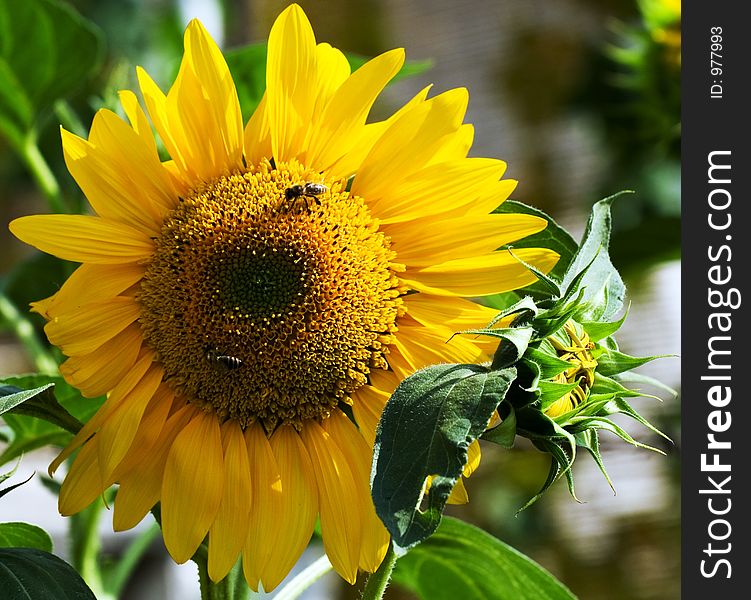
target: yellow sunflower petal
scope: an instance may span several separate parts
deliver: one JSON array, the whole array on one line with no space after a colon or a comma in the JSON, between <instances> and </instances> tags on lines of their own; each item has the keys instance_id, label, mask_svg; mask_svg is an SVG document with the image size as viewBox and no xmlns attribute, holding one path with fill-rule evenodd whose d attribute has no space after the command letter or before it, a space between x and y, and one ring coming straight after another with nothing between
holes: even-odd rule
<instances>
[{"instance_id":1,"label":"yellow sunflower petal","mask_svg":"<svg viewBox=\"0 0 751 600\"><path fill-rule=\"evenodd\" d=\"M140 326L134 323L123 330L91 353L72 357L68 359L60 365L60 372L69 384L78 388L83 396L89 398L96 398L112 390L133 366L138 356L143 342Z\"/></svg>"},{"instance_id":2,"label":"yellow sunflower petal","mask_svg":"<svg viewBox=\"0 0 751 600\"><path fill-rule=\"evenodd\" d=\"M281 493L275 514L285 526L277 528L275 543L271 545L271 552L264 573L261 578L264 590L268 592L275 589L295 564L309 543L318 513L318 493L308 453L298 433L291 426L282 426L276 430L270 439L270 444L280 472L281 484Z\"/></svg>"},{"instance_id":3,"label":"yellow sunflower petal","mask_svg":"<svg viewBox=\"0 0 751 600\"><path fill-rule=\"evenodd\" d=\"M122 224L87 215L33 215L17 218L9 224L10 230L17 238L45 252L66 260L104 264L113 264L139 261L149 257L154 252L153 244L147 233Z\"/></svg>"},{"instance_id":4,"label":"yellow sunflower petal","mask_svg":"<svg viewBox=\"0 0 751 600\"><path fill-rule=\"evenodd\" d=\"M357 390L353 400L352 409L361 434L363 435L369 445L372 447L374 443L376 430L377 426L386 403L390 397L390 393L381 390L374 386L366 385Z\"/></svg>"},{"instance_id":5,"label":"yellow sunflower petal","mask_svg":"<svg viewBox=\"0 0 751 600\"><path fill-rule=\"evenodd\" d=\"M339 50L324 42L317 44L315 52L316 70L317 75L315 104L313 110L312 123L318 123L330 99L345 80L350 76L351 68L346 56ZM315 127L309 130L309 135L315 133Z\"/></svg>"},{"instance_id":6,"label":"yellow sunflower petal","mask_svg":"<svg viewBox=\"0 0 751 600\"><path fill-rule=\"evenodd\" d=\"M217 514L223 493L224 476L222 447L219 423L214 414L199 412L177 436L170 450L164 470L161 494L162 526L166 548L175 561L180 564L187 561L193 555L207 533Z\"/></svg>"},{"instance_id":7,"label":"yellow sunflower petal","mask_svg":"<svg viewBox=\"0 0 751 600\"><path fill-rule=\"evenodd\" d=\"M471 208L475 215L487 214L490 210L477 210L475 204L478 198L487 193L488 187L498 181L506 169L506 163L497 159L469 158L430 165L412 174L391 189L388 198L377 207L377 215L383 224L391 224L438 215L465 207ZM502 202L498 199L496 206Z\"/></svg>"},{"instance_id":8,"label":"yellow sunflower petal","mask_svg":"<svg viewBox=\"0 0 751 600\"><path fill-rule=\"evenodd\" d=\"M398 261L410 268L422 268L448 261L484 255L504 245L545 229L548 220L533 215L495 214L466 217L460 220L439 220L428 217L396 225L387 225L382 228L393 240L392 247L397 253Z\"/></svg>"},{"instance_id":9,"label":"yellow sunflower petal","mask_svg":"<svg viewBox=\"0 0 751 600\"><path fill-rule=\"evenodd\" d=\"M535 275L508 252L504 251L481 256L448 261L422 269L413 269L401 274L400 279L414 289L439 296L453 296L478 297L521 288L536 281ZM551 270L560 256L556 253L547 249L525 248L513 250L515 256L545 273Z\"/></svg>"},{"instance_id":10,"label":"yellow sunflower petal","mask_svg":"<svg viewBox=\"0 0 751 600\"><path fill-rule=\"evenodd\" d=\"M460 477L457 481L452 490L448 498L447 503L454 505L461 504L465 504L469 502L469 497L462 478Z\"/></svg>"},{"instance_id":11,"label":"yellow sunflower petal","mask_svg":"<svg viewBox=\"0 0 751 600\"><path fill-rule=\"evenodd\" d=\"M134 468L141 465L144 461L151 460L153 450L164 428L173 405L175 397L174 393L167 384L162 383L153 395L146 408L135 436L126 455L111 475L112 481L119 481Z\"/></svg>"},{"instance_id":12,"label":"yellow sunflower petal","mask_svg":"<svg viewBox=\"0 0 751 600\"><path fill-rule=\"evenodd\" d=\"M376 98L401 67L404 61L404 50L396 49L385 53L369 61L348 78L333 94L314 129L307 148L306 161L308 165L319 170L326 169L354 146L358 140L369 112Z\"/></svg>"},{"instance_id":13,"label":"yellow sunflower petal","mask_svg":"<svg viewBox=\"0 0 751 600\"><path fill-rule=\"evenodd\" d=\"M158 155L158 151L155 138L147 116L140 104L135 94L129 90L123 90L118 92L118 96L123 109L133 129L141 138L146 145L150 153Z\"/></svg>"},{"instance_id":14,"label":"yellow sunflower petal","mask_svg":"<svg viewBox=\"0 0 751 600\"><path fill-rule=\"evenodd\" d=\"M83 446L73 463L61 487L58 503L59 512L66 517L81 511L94 501L104 490L106 486L102 478L98 463L98 445L97 440L93 439Z\"/></svg>"},{"instance_id":15,"label":"yellow sunflower petal","mask_svg":"<svg viewBox=\"0 0 751 600\"><path fill-rule=\"evenodd\" d=\"M335 179L345 179L359 170L360 166L375 144L390 127L405 114L424 102L431 87L430 84L416 94L411 100L386 120L367 124L362 129L354 146L333 165L329 169L329 175Z\"/></svg>"},{"instance_id":16,"label":"yellow sunflower petal","mask_svg":"<svg viewBox=\"0 0 751 600\"><path fill-rule=\"evenodd\" d=\"M80 309L71 312L58 315L45 326L45 332L50 341L61 348L66 355L88 354L94 351L134 322L140 316L140 308L133 297L117 297L103 302L92 302L81 305Z\"/></svg>"},{"instance_id":17,"label":"yellow sunflower petal","mask_svg":"<svg viewBox=\"0 0 751 600\"><path fill-rule=\"evenodd\" d=\"M247 448L241 427L235 422L228 421L222 425L222 432L224 451L224 489L219 510L210 531L208 549L208 573L212 581L218 581L225 577L235 563L246 541L249 524L249 511L251 504L251 491L250 468Z\"/></svg>"},{"instance_id":18,"label":"yellow sunflower petal","mask_svg":"<svg viewBox=\"0 0 751 600\"><path fill-rule=\"evenodd\" d=\"M143 265L132 263L127 263L119 265L100 265L87 263L79 266L66 281L55 295L51 297L43 310L36 311L47 319L51 319L62 313L79 310L84 303L112 299L142 279L145 269Z\"/></svg>"},{"instance_id":19,"label":"yellow sunflower petal","mask_svg":"<svg viewBox=\"0 0 751 600\"><path fill-rule=\"evenodd\" d=\"M243 125L239 102L233 79L222 53L200 22L195 19L189 23L184 36L185 52L178 76L167 97L167 107L171 130L179 130L186 145L179 147L178 152L183 157L186 169L183 174L195 180L206 180L242 168L243 144Z\"/></svg>"},{"instance_id":20,"label":"yellow sunflower petal","mask_svg":"<svg viewBox=\"0 0 751 600\"><path fill-rule=\"evenodd\" d=\"M304 142L311 120L316 100L317 69L315 36L306 15L298 5L292 4L279 15L269 33L266 79L267 109L271 132L273 156L277 162L291 160L304 151Z\"/></svg>"},{"instance_id":21,"label":"yellow sunflower petal","mask_svg":"<svg viewBox=\"0 0 751 600\"><path fill-rule=\"evenodd\" d=\"M133 469L119 479L120 484L115 502L113 518L113 527L115 531L123 531L131 528L138 524L150 510L160 499L165 467L169 453L176 437L184 428L198 411L187 405L180 409L168 419L159 433L151 451L148 460L143 461L137 469Z\"/></svg>"},{"instance_id":22,"label":"yellow sunflower petal","mask_svg":"<svg viewBox=\"0 0 751 600\"><path fill-rule=\"evenodd\" d=\"M458 130L467 108L468 94L465 88L458 88L439 95L418 105L405 113L391 125L374 145L358 171L352 186L352 193L366 198L377 215L379 204L402 180L423 167L446 143Z\"/></svg>"},{"instance_id":23,"label":"yellow sunflower petal","mask_svg":"<svg viewBox=\"0 0 751 600\"><path fill-rule=\"evenodd\" d=\"M389 363L401 377L405 377L426 366L438 363L472 363L481 362L487 358L483 349L479 346L466 338L457 336L449 340L444 331L426 328L418 325L412 326L402 323L394 346L394 350L389 358Z\"/></svg>"},{"instance_id":24,"label":"yellow sunflower petal","mask_svg":"<svg viewBox=\"0 0 751 600\"><path fill-rule=\"evenodd\" d=\"M334 568L344 579L353 584L356 580L362 540L362 517L359 510L353 511L350 500L358 497L357 484L346 456L333 439L316 421L312 420L304 424L301 436L309 453L318 488L320 519L324 548Z\"/></svg>"},{"instance_id":25,"label":"yellow sunflower petal","mask_svg":"<svg viewBox=\"0 0 751 600\"><path fill-rule=\"evenodd\" d=\"M123 459L135 438L144 413L161 382L164 374L163 369L157 365L152 365L143 378L129 393L120 406L107 420L97 434L99 442L99 455L98 459L102 480L108 482L115 469Z\"/></svg>"},{"instance_id":26,"label":"yellow sunflower petal","mask_svg":"<svg viewBox=\"0 0 751 600\"><path fill-rule=\"evenodd\" d=\"M474 126L471 124L462 124L457 130L455 134L446 138L434 155L427 161L426 165L428 166L450 160L454 160L466 158L474 139Z\"/></svg>"},{"instance_id":27,"label":"yellow sunflower petal","mask_svg":"<svg viewBox=\"0 0 751 600\"><path fill-rule=\"evenodd\" d=\"M61 131L66 165L98 214L136 227L143 226L159 230L161 221L165 213L177 205L177 197L169 177L162 167L156 148L113 112L103 109L97 112L94 118L88 142L64 130Z\"/></svg>"},{"instance_id":28,"label":"yellow sunflower petal","mask_svg":"<svg viewBox=\"0 0 751 600\"><path fill-rule=\"evenodd\" d=\"M118 383L99 410L88 420L65 448L60 453L50 465L48 471L51 476L62 463L66 459L78 448L83 444L103 425L107 418L113 414L127 395L138 383L143 377L153 362L153 353L149 351L144 351L134 365Z\"/></svg>"},{"instance_id":29,"label":"yellow sunflower petal","mask_svg":"<svg viewBox=\"0 0 751 600\"><path fill-rule=\"evenodd\" d=\"M362 530L358 565L364 570L370 572L376 571L386 553L390 539L389 534L376 514L370 492L370 476L372 457L372 450L350 420L340 410L334 410L329 418L323 422L324 428L331 436L340 449L346 448L344 455L355 479L356 496L346 498L358 508Z\"/></svg>"},{"instance_id":30,"label":"yellow sunflower petal","mask_svg":"<svg viewBox=\"0 0 751 600\"><path fill-rule=\"evenodd\" d=\"M244 141L246 161L249 164L256 164L260 162L264 159L268 159L272 158L271 133L268 115L266 93L263 96L246 126L244 132Z\"/></svg>"},{"instance_id":31,"label":"yellow sunflower petal","mask_svg":"<svg viewBox=\"0 0 751 600\"><path fill-rule=\"evenodd\" d=\"M443 329L451 334L464 330L486 327L496 315L498 311L463 298L434 296L427 294L421 293L408 295L404 300L409 315L426 327Z\"/></svg>"},{"instance_id":32,"label":"yellow sunflower petal","mask_svg":"<svg viewBox=\"0 0 751 600\"><path fill-rule=\"evenodd\" d=\"M475 440L468 448L468 459L462 473L464 477L469 477L479 466L481 458L481 452L479 440Z\"/></svg>"},{"instance_id":33,"label":"yellow sunflower petal","mask_svg":"<svg viewBox=\"0 0 751 600\"><path fill-rule=\"evenodd\" d=\"M280 472L270 444L261 425L255 422L246 429L245 434L250 470L252 504L250 510L248 534L242 556L243 571L247 582L254 591L258 591L262 577L266 574L272 552L272 546L268 540L277 538L279 534L279 524L283 523L279 509L282 504L282 484Z\"/></svg>"}]
</instances>

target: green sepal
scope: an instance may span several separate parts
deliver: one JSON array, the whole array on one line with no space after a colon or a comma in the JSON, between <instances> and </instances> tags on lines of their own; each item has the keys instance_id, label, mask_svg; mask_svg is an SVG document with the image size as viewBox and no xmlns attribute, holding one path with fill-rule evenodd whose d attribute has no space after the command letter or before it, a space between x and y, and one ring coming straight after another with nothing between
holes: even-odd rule
<instances>
[{"instance_id":1,"label":"green sepal","mask_svg":"<svg viewBox=\"0 0 751 600\"><path fill-rule=\"evenodd\" d=\"M568 383L560 383L548 381L541 381L538 385L538 389L540 393L541 410L545 410L551 405L578 386L578 382Z\"/></svg>"},{"instance_id":2,"label":"green sepal","mask_svg":"<svg viewBox=\"0 0 751 600\"><path fill-rule=\"evenodd\" d=\"M596 357L598 364L597 371L601 374L607 376L612 376L638 367L660 358L667 358L672 355L658 355L646 357L634 357L618 351L603 346Z\"/></svg>"},{"instance_id":3,"label":"green sepal","mask_svg":"<svg viewBox=\"0 0 751 600\"><path fill-rule=\"evenodd\" d=\"M616 198L631 191L623 191L599 201L593 207L578 250L564 276L562 284L568 291L571 283L585 266L589 265L585 275L578 283L578 288L586 290L582 303L583 308L576 316L577 320L586 321L608 320L622 309L625 296L625 286L620 276L610 260L608 249L611 229L611 219L610 206Z\"/></svg>"},{"instance_id":4,"label":"green sepal","mask_svg":"<svg viewBox=\"0 0 751 600\"><path fill-rule=\"evenodd\" d=\"M503 418L501 423L492 429L487 430L481 435L481 439L498 444L502 447L508 449L513 448L516 435L516 415L513 406L508 405L508 414Z\"/></svg>"}]
</instances>

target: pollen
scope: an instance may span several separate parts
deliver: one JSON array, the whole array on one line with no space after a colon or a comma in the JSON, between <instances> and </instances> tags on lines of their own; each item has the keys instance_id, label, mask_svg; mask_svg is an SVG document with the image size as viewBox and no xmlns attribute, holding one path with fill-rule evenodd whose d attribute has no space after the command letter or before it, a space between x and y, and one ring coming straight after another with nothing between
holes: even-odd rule
<instances>
[{"instance_id":1,"label":"pollen","mask_svg":"<svg viewBox=\"0 0 751 600\"><path fill-rule=\"evenodd\" d=\"M271 432L282 422L301 427L305 420L326 418L339 403L351 404L353 393L367 382L371 368L387 368L386 355L403 308L401 297L405 292L396 274L400 269L388 237L383 234L362 199L349 193L341 181L326 182L323 176L296 163L273 165L265 161L242 172L222 177L192 191L165 220L140 288L141 322L145 343L154 350L165 371L165 380L183 397L224 420L234 419L244 427L258 420Z\"/></svg>"}]
</instances>

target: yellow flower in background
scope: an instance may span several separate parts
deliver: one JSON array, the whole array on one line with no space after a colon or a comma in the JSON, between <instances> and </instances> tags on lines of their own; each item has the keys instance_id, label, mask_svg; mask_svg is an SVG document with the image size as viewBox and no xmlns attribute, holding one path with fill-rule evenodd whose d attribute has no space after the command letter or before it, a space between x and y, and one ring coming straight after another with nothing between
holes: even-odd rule
<instances>
[{"instance_id":1,"label":"yellow flower in background","mask_svg":"<svg viewBox=\"0 0 751 600\"><path fill-rule=\"evenodd\" d=\"M266 95L244 127L236 90L222 53L197 20L185 32L185 53L177 79L166 96L140 68L137 74L148 114L172 160L161 162L149 120L131 91L120 93L127 122L106 109L96 113L88 141L62 130L65 162L96 214L27 216L10 223L14 235L44 251L82 264L55 295L33 305L48 321L44 331L67 357L60 372L88 398L108 394L105 403L51 466L52 471L80 448L60 491L60 511L68 515L82 510L112 484L120 483L113 511L117 530L132 528L160 501L165 546L177 562L187 561L208 534L209 574L214 581L224 577L241 553L246 578L252 589L276 587L306 548L319 515L324 547L338 574L353 583L359 569L374 572L385 554L389 538L371 506L369 476L375 427L386 400L401 379L427 365L442 362L470 363L485 360L490 345L450 335L458 330L485 326L495 313L466 299L523 287L535 278L514 256L494 249L545 228L546 221L533 216L488 214L510 194L517 182L501 179L506 165L500 160L466 157L473 139L473 126L463 123L469 95L461 88L428 98L428 87L386 121L365 123L374 100L403 64L403 50L387 51L352 73L342 52L316 39L302 8L293 4L278 17L269 36ZM515 256L548 272L558 255L546 249L517 249ZM480 451L474 443L466 475L478 464ZM453 493L455 502L467 499L461 481Z\"/></svg>"}]
</instances>

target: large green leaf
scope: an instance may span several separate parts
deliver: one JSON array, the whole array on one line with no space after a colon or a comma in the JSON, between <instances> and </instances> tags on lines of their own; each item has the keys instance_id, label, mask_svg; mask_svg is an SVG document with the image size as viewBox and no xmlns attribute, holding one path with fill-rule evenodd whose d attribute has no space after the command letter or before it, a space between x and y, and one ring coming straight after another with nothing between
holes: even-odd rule
<instances>
[{"instance_id":1,"label":"large green leaf","mask_svg":"<svg viewBox=\"0 0 751 600\"><path fill-rule=\"evenodd\" d=\"M409 589L423 600L572 600L576 597L548 572L536 563L516 550L478 528L453 518L445 518L433 536L398 560L393 577L394 582Z\"/></svg>"},{"instance_id":2,"label":"large green leaf","mask_svg":"<svg viewBox=\"0 0 751 600\"><path fill-rule=\"evenodd\" d=\"M447 500L466 463L468 446L482 434L493 412L504 397L516 374L515 368L491 370L484 366L443 364L423 369L401 382L386 405L376 434L372 491L376 511L398 546L409 547L429 537L438 526ZM427 477L432 477L432 484L427 494L427 508L421 509Z\"/></svg>"},{"instance_id":3,"label":"large green leaf","mask_svg":"<svg viewBox=\"0 0 751 600\"><path fill-rule=\"evenodd\" d=\"M12 600L96 600L94 595L77 572L69 565L59 558L47 552L29 548L0 548L0 588L5 599Z\"/></svg>"},{"instance_id":4,"label":"large green leaf","mask_svg":"<svg viewBox=\"0 0 751 600\"><path fill-rule=\"evenodd\" d=\"M101 45L100 36L95 26L83 18L67 4L53 0L0 0L0 131L16 142L24 138L31 128L38 112L58 99L68 96L86 80L101 62Z\"/></svg>"},{"instance_id":5,"label":"large green leaf","mask_svg":"<svg viewBox=\"0 0 751 600\"><path fill-rule=\"evenodd\" d=\"M37 526L28 523L20 522L8 522L6 523L0 523L0 548L10 548L14 547L25 548L34 548L48 552L52 552L52 541L49 535L44 530Z\"/></svg>"}]
</instances>

